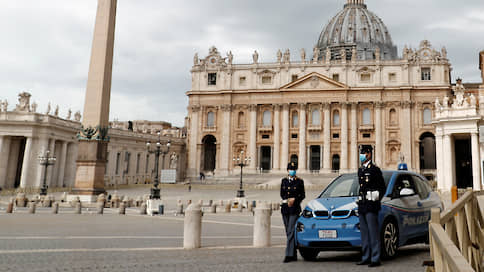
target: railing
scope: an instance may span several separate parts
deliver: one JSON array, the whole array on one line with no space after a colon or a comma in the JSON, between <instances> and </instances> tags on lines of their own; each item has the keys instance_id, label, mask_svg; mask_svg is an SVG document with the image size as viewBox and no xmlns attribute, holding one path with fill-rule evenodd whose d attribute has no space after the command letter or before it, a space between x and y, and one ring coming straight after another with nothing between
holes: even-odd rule
<instances>
[{"instance_id":1,"label":"railing","mask_svg":"<svg viewBox=\"0 0 484 272\"><path fill-rule=\"evenodd\" d=\"M458 200L453 205L450 209L442 212L438 209L432 209L431 220L429 224L430 248L431 256L434 261L434 265L435 271L444 272L484 271L484 214L484 202L477 197L484 197L484 191L474 192L470 189Z\"/></svg>"}]
</instances>

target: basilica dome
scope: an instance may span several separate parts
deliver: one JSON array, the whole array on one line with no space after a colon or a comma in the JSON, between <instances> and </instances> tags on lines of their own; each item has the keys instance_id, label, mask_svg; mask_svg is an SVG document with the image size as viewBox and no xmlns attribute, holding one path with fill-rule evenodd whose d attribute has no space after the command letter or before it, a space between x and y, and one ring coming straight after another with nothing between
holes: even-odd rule
<instances>
[{"instance_id":1,"label":"basilica dome","mask_svg":"<svg viewBox=\"0 0 484 272\"><path fill-rule=\"evenodd\" d=\"M353 53L357 53L357 60L369 60L374 59L379 56L382 59L389 60L398 58L396 46L393 43L389 31L381 19L369 10L363 0L347 0L343 10L333 17L323 30L320 35L316 48L319 49L319 56L327 56L331 51L331 59L336 60L341 58L343 53L347 60L351 60Z\"/></svg>"}]
</instances>

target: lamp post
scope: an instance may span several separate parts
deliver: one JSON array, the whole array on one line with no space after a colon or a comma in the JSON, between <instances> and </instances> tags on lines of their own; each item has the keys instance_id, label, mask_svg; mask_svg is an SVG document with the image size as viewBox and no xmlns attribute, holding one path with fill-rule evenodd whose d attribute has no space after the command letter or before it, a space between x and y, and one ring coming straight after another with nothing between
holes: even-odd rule
<instances>
[{"instance_id":1,"label":"lamp post","mask_svg":"<svg viewBox=\"0 0 484 272\"><path fill-rule=\"evenodd\" d=\"M162 163L164 164L164 158L167 153L168 153L170 148L171 143L169 140L166 144L166 150L162 150L161 147L162 146L161 141L161 133L159 132L157 134L158 136L158 140L156 144L156 148L155 149L151 149L151 143L149 142L146 144L148 153L155 154L155 177L153 187L151 190L150 199L160 199L160 189L158 188L159 182L159 156L163 154L163 159Z\"/></svg>"},{"instance_id":2,"label":"lamp post","mask_svg":"<svg viewBox=\"0 0 484 272\"><path fill-rule=\"evenodd\" d=\"M47 195L47 186L46 182L47 172L48 166L53 165L55 164L56 158L57 157L51 156L50 157L50 152L51 151L47 150L44 155L39 156L38 158L40 162L40 166L41 165L45 167L43 178L43 183L41 188L40 195L44 196Z\"/></svg>"},{"instance_id":3,"label":"lamp post","mask_svg":"<svg viewBox=\"0 0 484 272\"><path fill-rule=\"evenodd\" d=\"M240 167L240 187L238 191L237 192L237 196L238 198L242 198L245 197L245 193L243 189L243 167L248 166L251 160L250 156L249 158L248 158L244 156L244 151L242 150L239 157L233 157L233 162L234 160L235 165Z\"/></svg>"}]
</instances>

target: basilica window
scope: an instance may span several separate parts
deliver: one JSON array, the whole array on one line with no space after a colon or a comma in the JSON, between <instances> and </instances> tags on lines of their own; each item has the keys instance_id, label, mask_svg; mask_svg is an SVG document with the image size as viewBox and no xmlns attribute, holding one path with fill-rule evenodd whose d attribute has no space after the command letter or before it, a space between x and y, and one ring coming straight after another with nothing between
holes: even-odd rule
<instances>
[{"instance_id":1,"label":"basilica window","mask_svg":"<svg viewBox=\"0 0 484 272\"><path fill-rule=\"evenodd\" d=\"M292 82L297 80L298 79L298 75L292 75L292 79L291 77L292 81Z\"/></svg>"},{"instance_id":2,"label":"basilica window","mask_svg":"<svg viewBox=\"0 0 484 272\"><path fill-rule=\"evenodd\" d=\"M292 127L298 127L298 112L294 111L292 114Z\"/></svg>"},{"instance_id":3,"label":"basilica window","mask_svg":"<svg viewBox=\"0 0 484 272\"><path fill-rule=\"evenodd\" d=\"M337 74L333 74L332 76L332 79L335 81L339 81L339 74L335 73Z\"/></svg>"},{"instance_id":4,"label":"basilica window","mask_svg":"<svg viewBox=\"0 0 484 272\"><path fill-rule=\"evenodd\" d=\"M340 126L340 116L338 111L337 110L333 112L333 126Z\"/></svg>"},{"instance_id":5,"label":"basilica window","mask_svg":"<svg viewBox=\"0 0 484 272\"><path fill-rule=\"evenodd\" d=\"M432 116L431 109L429 108L425 108L423 112L423 123L426 125L431 124L431 114Z\"/></svg>"},{"instance_id":6,"label":"basilica window","mask_svg":"<svg viewBox=\"0 0 484 272\"><path fill-rule=\"evenodd\" d=\"M213 86L216 85L217 77L217 73L208 73L208 84L209 86Z\"/></svg>"},{"instance_id":7,"label":"basilica window","mask_svg":"<svg viewBox=\"0 0 484 272\"><path fill-rule=\"evenodd\" d=\"M126 152L125 155L125 168L124 173L128 174L129 172L130 166L131 154L130 152Z\"/></svg>"},{"instance_id":8,"label":"basilica window","mask_svg":"<svg viewBox=\"0 0 484 272\"><path fill-rule=\"evenodd\" d=\"M363 125L370 125L371 123L371 113L369 109L367 108L366 107L363 111L362 117L362 121Z\"/></svg>"},{"instance_id":9,"label":"basilica window","mask_svg":"<svg viewBox=\"0 0 484 272\"><path fill-rule=\"evenodd\" d=\"M389 73L388 76L389 82L396 82L396 73Z\"/></svg>"},{"instance_id":10,"label":"basilica window","mask_svg":"<svg viewBox=\"0 0 484 272\"><path fill-rule=\"evenodd\" d=\"M263 126L266 127L270 126L271 124L271 112L267 110L263 112Z\"/></svg>"},{"instance_id":11,"label":"basilica window","mask_svg":"<svg viewBox=\"0 0 484 272\"><path fill-rule=\"evenodd\" d=\"M272 84L272 76L262 76L262 84Z\"/></svg>"},{"instance_id":12,"label":"basilica window","mask_svg":"<svg viewBox=\"0 0 484 272\"><path fill-rule=\"evenodd\" d=\"M389 122L391 126L394 126L398 124L397 114L395 109L391 109L389 112Z\"/></svg>"},{"instance_id":13,"label":"basilica window","mask_svg":"<svg viewBox=\"0 0 484 272\"><path fill-rule=\"evenodd\" d=\"M215 113L211 111L207 113L207 127L209 127L210 128L215 126Z\"/></svg>"},{"instance_id":14,"label":"basilica window","mask_svg":"<svg viewBox=\"0 0 484 272\"><path fill-rule=\"evenodd\" d=\"M312 125L317 126L321 125L320 124L320 111L316 109L312 111L311 120Z\"/></svg>"},{"instance_id":15,"label":"basilica window","mask_svg":"<svg viewBox=\"0 0 484 272\"><path fill-rule=\"evenodd\" d=\"M148 154L146 155L145 168L145 173L148 173L149 161L150 155Z\"/></svg>"},{"instance_id":16,"label":"basilica window","mask_svg":"<svg viewBox=\"0 0 484 272\"><path fill-rule=\"evenodd\" d=\"M245 128L245 116L244 112L239 112L238 117L238 128Z\"/></svg>"},{"instance_id":17,"label":"basilica window","mask_svg":"<svg viewBox=\"0 0 484 272\"><path fill-rule=\"evenodd\" d=\"M119 168L121 153L117 153L116 159L116 163L115 174L118 175L119 173Z\"/></svg>"},{"instance_id":18,"label":"basilica window","mask_svg":"<svg viewBox=\"0 0 484 272\"><path fill-rule=\"evenodd\" d=\"M246 84L246 78L247 77L243 76L239 78L239 85L241 86L245 86Z\"/></svg>"},{"instance_id":19,"label":"basilica window","mask_svg":"<svg viewBox=\"0 0 484 272\"><path fill-rule=\"evenodd\" d=\"M139 173L140 160L141 154L138 153L137 155L136 170L136 174L140 174Z\"/></svg>"},{"instance_id":20,"label":"basilica window","mask_svg":"<svg viewBox=\"0 0 484 272\"><path fill-rule=\"evenodd\" d=\"M430 81L431 79L431 68L422 68L421 71L421 80L426 81Z\"/></svg>"},{"instance_id":21,"label":"basilica window","mask_svg":"<svg viewBox=\"0 0 484 272\"><path fill-rule=\"evenodd\" d=\"M360 81L363 82L370 82L371 78L371 74L367 73L362 73L360 76Z\"/></svg>"}]
</instances>

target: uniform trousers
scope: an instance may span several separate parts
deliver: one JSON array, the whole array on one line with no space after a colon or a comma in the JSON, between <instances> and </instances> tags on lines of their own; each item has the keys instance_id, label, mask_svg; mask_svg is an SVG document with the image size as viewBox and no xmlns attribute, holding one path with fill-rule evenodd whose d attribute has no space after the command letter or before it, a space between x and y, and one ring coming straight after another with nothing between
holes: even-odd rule
<instances>
[{"instance_id":1,"label":"uniform trousers","mask_svg":"<svg viewBox=\"0 0 484 272\"><path fill-rule=\"evenodd\" d=\"M295 234L295 227L298 216L297 214L291 215L293 214L283 214L282 216L285 227L286 233L287 238L286 251L285 253L287 257L297 257L296 247Z\"/></svg>"},{"instance_id":2,"label":"uniform trousers","mask_svg":"<svg viewBox=\"0 0 484 272\"><path fill-rule=\"evenodd\" d=\"M371 262L375 263L380 262L380 237L378 229L378 213L368 212L363 214L361 213L359 214L360 226L361 237L362 247L362 261Z\"/></svg>"}]
</instances>

